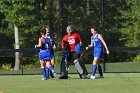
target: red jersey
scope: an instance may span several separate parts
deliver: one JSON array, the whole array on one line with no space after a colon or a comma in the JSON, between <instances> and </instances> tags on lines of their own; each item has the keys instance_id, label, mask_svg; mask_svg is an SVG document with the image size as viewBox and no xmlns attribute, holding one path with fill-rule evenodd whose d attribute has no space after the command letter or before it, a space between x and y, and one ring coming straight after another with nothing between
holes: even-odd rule
<instances>
[{"instance_id":1,"label":"red jersey","mask_svg":"<svg viewBox=\"0 0 140 93\"><path fill-rule=\"evenodd\" d=\"M75 51L75 47L78 43L82 42L82 41L79 34L77 33L73 33L70 35L66 34L62 39L61 43L62 49L65 45L66 44L70 45L69 46L69 51L71 51L71 52Z\"/></svg>"}]
</instances>

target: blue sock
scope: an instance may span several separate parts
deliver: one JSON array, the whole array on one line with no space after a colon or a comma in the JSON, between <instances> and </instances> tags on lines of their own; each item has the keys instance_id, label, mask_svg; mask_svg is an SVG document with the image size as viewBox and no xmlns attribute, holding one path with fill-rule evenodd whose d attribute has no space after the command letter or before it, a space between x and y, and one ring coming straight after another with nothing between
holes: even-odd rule
<instances>
[{"instance_id":1,"label":"blue sock","mask_svg":"<svg viewBox=\"0 0 140 93\"><path fill-rule=\"evenodd\" d=\"M95 63L92 67L92 74L94 77L96 72L97 66Z\"/></svg>"},{"instance_id":2,"label":"blue sock","mask_svg":"<svg viewBox=\"0 0 140 93\"><path fill-rule=\"evenodd\" d=\"M51 76L53 78L54 77L52 72L51 71L50 69L49 71L49 76ZM54 66L52 66L53 68L54 70Z\"/></svg>"},{"instance_id":3,"label":"blue sock","mask_svg":"<svg viewBox=\"0 0 140 93\"><path fill-rule=\"evenodd\" d=\"M46 78L50 77L49 76L49 71L48 67L45 67L46 73Z\"/></svg>"},{"instance_id":4,"label":"blue sock","mask_svg":"<svg viewBox=\"0 0 140 93\"><path fill-rule=\"evenodd\" d=\"M51 66L48 67L51 72L54 73L55 72L53 67Z\"/></svg>"},{"instance_id":5,"label":"blue sock","mask_svg":"<svg viewBox=\"0 0 140 93\"><path fill-rule=\"evenodd\" d=\"M46 77L46 73L45 68L41 68L42 73L44 77L45 79Z\"/></svg>"},{"instance_id":6,"label":"blue sock","mask_svg":"<svg viewBox=\"0 0 140 93\"><path fill-rule=\"evenodd\" d=\"M99 64L98 69L98 71L101 77L102 75L103 77L102 68Z\"/></svg>"}]
</instances>

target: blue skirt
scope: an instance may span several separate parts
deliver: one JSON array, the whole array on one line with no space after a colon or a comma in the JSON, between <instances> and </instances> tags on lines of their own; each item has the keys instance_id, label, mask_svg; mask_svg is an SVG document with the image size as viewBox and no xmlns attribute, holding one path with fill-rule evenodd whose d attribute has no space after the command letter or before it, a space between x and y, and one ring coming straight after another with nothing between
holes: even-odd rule
<instances>
[{"instance_id":1,"label":"blue skirt","mask_svg":"<svg viewBox=\"0 0 140 93\"><path fill-rule=\"evenodd\" d=\"M98 58L102 58L103 52L102 48L95 48L94 51L93 56Z\"/></svg>"},{"instance_id":2,"label":"blue skirt","mask_svg":"<svg viewBox=\"0 0 140 93\"><path fill-rule=\"evenodd\" d=\"M51 60L51 51L49 50L41 50L39 53L39 59L44 61L47 60Z\"/></svg>"}]
</instances>

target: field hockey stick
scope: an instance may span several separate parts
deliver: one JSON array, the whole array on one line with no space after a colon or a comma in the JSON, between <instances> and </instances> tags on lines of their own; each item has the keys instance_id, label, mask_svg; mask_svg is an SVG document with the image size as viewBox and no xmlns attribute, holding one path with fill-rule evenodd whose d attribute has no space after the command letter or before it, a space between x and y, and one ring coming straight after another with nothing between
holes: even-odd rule
<instances>
[{"instance_id":1,"label":"field hockey stick","mask_svg":"<svg viewBox=\"0 0 140 93\"><path fill-rule=\"evenodd\" d=\"M81 54L81 57L85 54L87 50L85 48Z\"/></svg>"}]
</instances>

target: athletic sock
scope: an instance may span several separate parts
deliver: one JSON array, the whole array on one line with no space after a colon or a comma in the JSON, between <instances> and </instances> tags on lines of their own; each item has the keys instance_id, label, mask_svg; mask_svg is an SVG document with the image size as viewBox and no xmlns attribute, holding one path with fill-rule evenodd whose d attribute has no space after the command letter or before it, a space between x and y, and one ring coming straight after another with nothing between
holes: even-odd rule
<instances>
[{"instance_id":1,"label":"athletic sock","mask_svg":"<svg viewBox=\"0 0 140 93\"><path fill-rule=\"evenodd\" d=\"M97 66L96 64L93 64L92 69L92 74L94 77L96 72Z\"/></svg>"},{"instance_id":2,"label":"athletic sock","mask_svg":"<svg viewBox=\"0 0 140 93\"><path fill-rule=\"evenodd\" d=\"M52 74L51 70L49 70L49 76L52 78L54 78L53 73ZM53 68L54 70L54 66L52 66Z\"/></svg>"},{"instance_id":3,"label":"athletic sock","mask_svg":"<svg viewBox=\"0 0 140 93\"><path fill-rule=\"evenodd\" d=\"M46 74L45 68L41 68L42 73L45 79L47 77Z\"/></svg>"},{"instance_id":4,"label":"athletic sock","mask_svg":"<svg viewBox=\"0 0 140 93\"><path fill-rule=\"evenodd\" d=\"M55 72L53 67L51 66L47 67L50 69L54 77L56 78L57 76L56 72Z\"/></svg>"},{"instance_id":5,"label":"athletic sock","mask_svg":"<svg viewBox=\"0 0 140 93\"><path fill-rule=\"evenodd\" d=\"M55 72L53 66L50 66L48 67L51 72L54 73Z\"/></svg>"},{"instance_id":6,"label":"athletic sock","mask_svg":"<svg viewBox=\"0 0 140 93\"><path fill-rule=\"evenodd\" d=\"M102 68L99 64L98 69L98 71L101 77L102 75L103 77Z\"/></svg>"},{"instance_id":7,"label":"athletic sock","mask_svg":"<svg viewBox=\"0 0 140 93\"><path fill-rule=\"evenodd\" d=\"M49 71L48 67L45 67L46 73L46 78L50 77L49 76Z\"/></svg>"}]
</instances>

